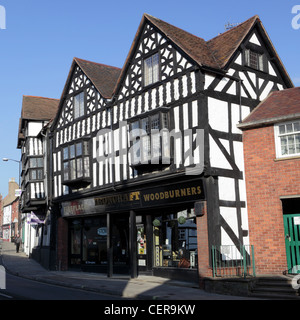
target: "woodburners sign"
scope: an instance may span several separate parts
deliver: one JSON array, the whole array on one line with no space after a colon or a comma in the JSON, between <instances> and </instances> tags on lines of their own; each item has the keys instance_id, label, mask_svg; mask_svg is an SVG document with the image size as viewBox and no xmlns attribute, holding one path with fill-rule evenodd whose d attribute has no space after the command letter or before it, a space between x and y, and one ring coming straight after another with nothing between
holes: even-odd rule
<instances>
[{"instance_id":1,"label":"woodburners sign","mask_svg":"<svg viewBox=\"0 0 300 320\"><path fill-rule=\"evenodd\" d=\"M173 204L176 204L201 200L205 199L203 190L202 179L197 181L188 182L184 183L172 184L123 193L116 193L93 198L76 200L68 202L64 202L62 205L62 214L64 217L99 213L114 212L121 210L130 210L142 208L155 207Z\"/></svg>"}]
</instances>

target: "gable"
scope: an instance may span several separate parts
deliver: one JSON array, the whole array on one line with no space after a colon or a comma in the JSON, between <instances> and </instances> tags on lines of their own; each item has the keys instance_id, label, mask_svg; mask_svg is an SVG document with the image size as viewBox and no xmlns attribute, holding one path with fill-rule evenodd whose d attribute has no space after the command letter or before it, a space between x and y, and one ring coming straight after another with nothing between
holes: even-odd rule
<instances>
[{"instance_id":1,"label":"gable","mask_svg":"<svg viewBox=\"0 0 300 320\"><path fill-rule=\"evenodd\" d=\"M78 65L75 65L69 82L67 86L63 101L61 106L59 116L57 120L57 129L65 126L71 124L74 120L74 97L81 92L85 92L85 114L88 115L93 112L101 108L104 104L104 100L94 86L91 81L82 70Z\"/></svg>"},{"instance_id":2,"label":"gable","mask_svg":"<svg viewBox=\"0 0 300 320\"><path fill-rule=\"evenodd\" d=\"M269 75L269 79L274 84L269 83L268 93L262 95L257 99L263 100L271 90L281 90L285 88L293 87L293 84L289 76L268 35L258 17L257 20L236 49L235 52L229 60L225 68L227 71L233 64L237 64L241 66L247 65L246 60L246 51L249 50L263 56L262 62L263 64L263 73L258 81L260 88L263 82L261 79L266 75ZM256 86L253 75L257 70L247 68L249 76L253 78L253 85Z\"/></svg>"},{"instance_id":3,"label":"gable","mask_svg":"<svg viewBox=\"0 0 300 320\"><path fill-rule=\"evenodd\" d=\"M82 92L84 93L84 116L87 117L103 107L106 103L113 95L113 91L121 70L118 68L105 65L77 58L74 58L70 70L62 95L59 106L59 111L52 125L52 128L60 128L73 123L74 119L74 97Z\"/></svg>"},{"instance_id":4,"label":"gable","mask_svg":"<svg viewBox=\"0 0 300 320\"><path fill-rule=\"evenodd\" d=\"M167 38L152 25L150 23L146 23L143 27L139 36L139 40L135 45L135 50L130 51L130 59L131 63L127 67L124 67L125 71L122 76L119 85L119 91L116 92L119 101L133 95L137 94L144 89L144 81L143 77L144 59L155 53L159 54L160 77L160 81L165 81L178 74L192 67L194 62L182 52L181 52L174 47L168 38Z\"/></svg>"}]
</instances>

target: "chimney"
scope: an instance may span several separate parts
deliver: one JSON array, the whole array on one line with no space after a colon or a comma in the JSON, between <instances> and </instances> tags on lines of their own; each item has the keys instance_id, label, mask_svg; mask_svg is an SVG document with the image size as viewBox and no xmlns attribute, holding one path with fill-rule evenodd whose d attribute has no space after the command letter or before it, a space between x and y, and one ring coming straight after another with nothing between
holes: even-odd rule
<instances>
[{"instance_id":1,"label":"chimney","mask_svg":"<svg viewBox=\"0 0 300 320\"><path fill-rule=\"evenodd\" d=\"M18 184L15 182L15 178L10 178L9 181L9 189L8 193L9 195L14 196L15 194L15 190L19 188Z\"/></svg>"}]
</instances>

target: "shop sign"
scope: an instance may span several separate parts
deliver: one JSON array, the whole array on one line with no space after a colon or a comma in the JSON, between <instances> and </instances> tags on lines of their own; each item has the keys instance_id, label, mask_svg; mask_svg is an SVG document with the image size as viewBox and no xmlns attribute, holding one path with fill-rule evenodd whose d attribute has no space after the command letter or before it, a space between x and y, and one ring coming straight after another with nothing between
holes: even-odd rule
<instances>
[{"instance_id":1,"label":"shop sign","mask_svg":"<svg viewBox=\"0 0 300 320\"><path fill-rule=\"evenodd\" d=\"M184 183L172 184L122 193L116 193L98 197L92 198L75 200L62 203L62 216L64 217L111 212L122 210L128 210L142 208L147 208L195 201L204 199L204 195L202 183L202 180L200 180Z\"/></svg>"},{"instance_id":2,"label":"shop sign","mask_svg":"<svg viewBox=\"0 0 300 320\"><path fill-rule=\"evenodd\" d=\"M204 194L202 184L202 180L197 181L170 185L160 186L152 188L143 189L127 193L99 197L95 198L95 206L104 206L106 211L115 211L123 209L133 209L167 205L172 204L195 201L204 199Z\"/></svg>"},{"instance_id":3,"label":"shop sign","mask_svg":"<svg viewBox=\"0 0 300 320\"><path fill-rule=\"evenodd\" d=\"M99 213L104 213L106 209L100 206L96 207L95 204L94 198L89 198L87 199L81 199L65 202L62 203L62 208L61 212L63 217L75 216L79 216L88 214Z\"/></svg>"}]
</instances>

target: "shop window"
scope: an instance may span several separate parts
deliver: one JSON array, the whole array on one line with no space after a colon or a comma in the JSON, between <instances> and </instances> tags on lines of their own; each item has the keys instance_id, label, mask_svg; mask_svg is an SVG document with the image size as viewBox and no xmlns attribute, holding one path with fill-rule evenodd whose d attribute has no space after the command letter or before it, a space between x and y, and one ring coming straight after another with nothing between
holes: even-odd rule
<instances>
[{"instance_id":1,"label":"shop window","mask_svg":"<svg viewBox=\"0 0 300 320\"><path fill-rule=\"evenodd\" d=\"M292 122L279 124L274 126L275 134L276 154L278 158L293 156L300 156L300 121L294 121Z\"/></svg>"},{"instance_id":2,"label":"shop window","mask_svg":"<svg viewBox=\"0 0 300 320\"><path fill-rule=\"evenodd\" d=\"M170 165L170 138L168 132L169 124L168 113L164 112L153 114L135 121L131 125L130 140L132 141L131 156L131 166L139 170L145 170L150 169L149 165Z\"/></svg>"},{"instance_id":3,"label":"shop window","mask_svg":"<svg viewBox=\"0 0 300 320\"><path fill-rule=\"evenodd\" d=\"M90 165L89 146L88 141L83 140L73 144L63 147L63 166L62 164L63 171L63 178L64 184L72 187L83 187L90 183Z\"/></svg>"},{"instance_id":4,"label":"shop window","mask_svg":"<svg viewBox=\"0 0 300 320\"><path fill-rule=\"evenodd\" d=\"M191 268L197 268L197 231L193 209L181 211L173 214L165 214L157 217L153 220L154 234L154 266L159 267Z\"/></svg>"},{"instance_id":5,"label":"shop window","mask_svg":"<svg viewBox=\"0 0 300 320\"><path fill-rule=\"evenodd\" d=\"M107 239L106 216L103 216L98 218L77 219L70 221L70 262L72 266L81 265L91 266L95 265L100 266L107 266Z\"/></svg>"}]
</instances>

